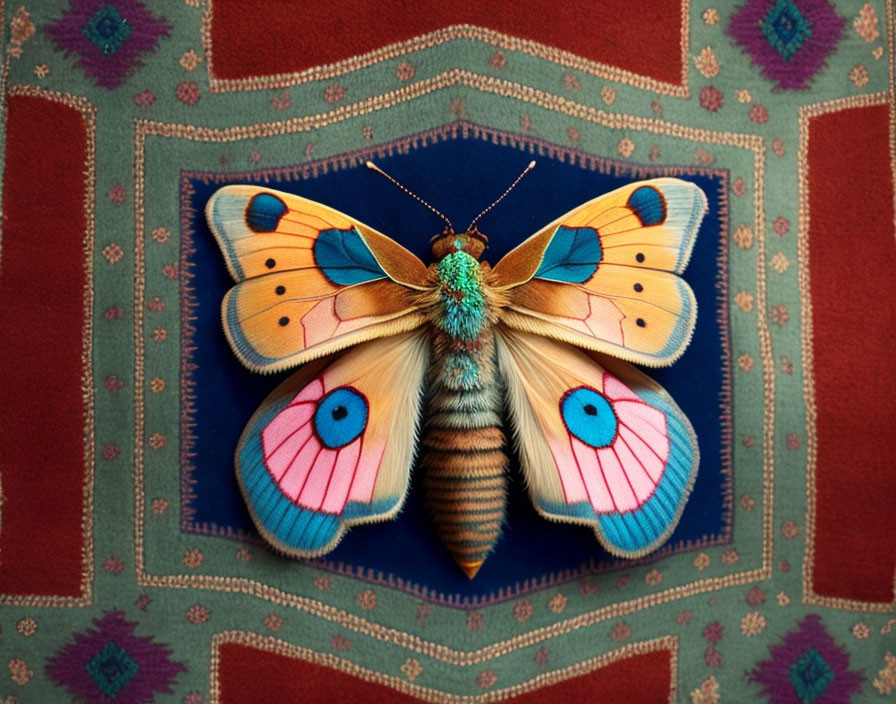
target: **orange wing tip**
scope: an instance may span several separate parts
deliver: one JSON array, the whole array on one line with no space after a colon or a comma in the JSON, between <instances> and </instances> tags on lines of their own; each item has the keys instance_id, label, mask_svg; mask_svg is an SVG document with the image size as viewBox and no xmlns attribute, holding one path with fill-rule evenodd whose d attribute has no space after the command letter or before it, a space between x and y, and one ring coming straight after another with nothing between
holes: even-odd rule
<instances>
[{"instance_id":1,"label":"orange wing tip","mask_svg":"<svg viewBox=\"0 0 896 704\"><path fill-rule=\"evenodd\" d=\"M485 561L481 560L473 562L464 562L458 560L459 565L468 578L472 580L476 575Z\"/></svg>"}]
</instances>

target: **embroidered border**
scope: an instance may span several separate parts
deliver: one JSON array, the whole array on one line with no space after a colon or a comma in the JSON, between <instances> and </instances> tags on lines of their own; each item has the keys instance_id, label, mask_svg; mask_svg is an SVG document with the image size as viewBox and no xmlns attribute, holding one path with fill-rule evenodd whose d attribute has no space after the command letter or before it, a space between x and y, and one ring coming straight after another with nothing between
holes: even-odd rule
<instances>
[{"instance_id":1,"label":"embroidered border","mask_svg":"<svg viewBox=\"0 0 896 704\"><path fill-rule=\"evenodd\" d=\"M801 295L801 342L806 418L806 537L803 570L803 602L825 607L855 611L890 612L896 607L896 597L889 603L865 602L816 594L813 587L814 553L816 518L816 476L818 440L816 423L817 415L814 375L812 301L809 265L809 199L808 168L809 122L812 117L858 107L867 107L889 104L890 126L891 168L896 179L896 123L894 119L896 96L892 84L893 55L891 50L891 91L845 98L802 106L799 111L799 135L800 141L798 165L799 213L798 238L798 276ZM889 13L888 24L893 39L893 15Z\"/></svg>"},{"instance_id":2,"label":"embroidered border","mask_svg":"<svg viewBox=\"0 0 896 704\"><path fill-rule=\"evenodd\" d=\"M86 98L66 93L44 90L33 85L9 85L2 95L2 109L4 133L6 124L8 96L30 96L60 103L80 112L85 125L86 141L84 212L86 227L83 237L83 246L85 281L83 295L84 327L81 346L82 382L82 399L84 410L84 467L85 473L82 500L82 554L81 597L69 597L38 595L0 595L0 605L63 607L83 607L91 604L94 571L93 515L94 509L95 429L93 350L93 322L94 278L93 263L95 232L96 129L96 110ZM7 79L8 56L4 67L3 82Z\"/></svg>"},{"instance_id":3,"label":"embroidered border","mask_svg":"<svg viewBox=\"0 0 896 704\"><path fill-rule=\"evenodd\" d=\"M403 41L393 43L369 52L332 63L295 72L239 79L224 79L215 77L211 35L213 16L213 0L208 0L208 6L203 16L201 34L208 72L209 86L212 92L240 91L283 88L313 81L332 78L388 60L437 46L458 39L471 39L490 44L499 49L518 51L575 70L661 94L684 98L689 97L689 46L690 0L681 0L681 32L679 44L681 51L681 81L677 84L664 82L607 64L586 59L569 52L534 41L515 37L482 27L466 24L453 25Z\"/></svg>"},{"instance_id":4,"label":"embroidered border","mask_svg":"<svg viewBox=\"0 0 896 704\"><path fill-rule=\"evenodd\" d=\"M144 378L143 302L145 295L144 211L146 138L151 135L214 142L230 141L304 131L382 109L452 85L466 85L486 93L506 96L609 128L640 130L699 142L735 146L753 152L755 193L754 230L757 235L756 278L758 310L766 310L764 181L765 141L760 135L714 131L628 115L610 114L536 89L456 69L399 90L316 115L280 122L224 128L215 128L137 120L135 139L135 300L134 340L135 362L135 569L137 586L208 589L253 595L279 604L297 608L355 631L455 664L481 662L606 619L624 615L660 603L741 584L765 580L771 578L773 550L774 422L775 386L774 369L768 325L765 315L756 316L764 376L763 391L763 504L761 566L738 573L696 581L625 602L620 602L472 651L459 651L364 619L311 598L290 594L250 579L196 575L153 575L146 570L144 539L145 497L143 492Z\"/></svg>"},{"instance_id":5,"label":"embroidered border","mask_svg":"<svg viewBox=\"0 0 896 704\"><path fill-rule=\"evenodd\" d=\"M632 656L665 650L670 652L670 682L669 703L677 701L678 650L678 637L666 636L650 640L631 643L623 647L558 670L546 672L516 685L475 696L459 696L413 684L401 679L368 669L346 660L327 653L322 653L268 636L261 636L251 632L235 630L213 634L211 642L209 693L211 704L220 704L220 649L223 644L233 643L251 647L268 652L325 666L354 676L366 681L378 683L429 702L450 702L458 704L498 702L588 673Z\"/></svg>"}]
</instances>

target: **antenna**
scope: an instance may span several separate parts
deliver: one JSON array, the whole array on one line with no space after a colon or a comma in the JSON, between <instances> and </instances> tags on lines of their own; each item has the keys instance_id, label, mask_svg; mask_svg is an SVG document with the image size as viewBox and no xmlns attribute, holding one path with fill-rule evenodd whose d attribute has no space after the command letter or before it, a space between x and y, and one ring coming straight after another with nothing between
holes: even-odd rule
<instances>
[{"instance_id":1,"label":"antenna","mask_svg":"<svg viewBox=\"0 0 896 704\"><path fill-rule=\"evenodd\" d=\"M521 180L525 175L535 167L536 163L533 159L516 179L506 190L500 197L484 210L480 214L476 216L467 228L468 232L472 230L478 220L493 208L506 197L509 193Z\"/></svg>"},{"instance_id":2,"label":"antenna","mask_svg":"<svg viewBox=\"0 0 896 704\"><path fill-rule=\"evenodd\" d=\"M407 194L422 204L445 221L449 229L453 234L454 230L453 225L447 217L424 200L405 187L396 180L374 164L373 162L368 160L366 164L367 167L383 176Z\"/></svg>"}]
</instances>

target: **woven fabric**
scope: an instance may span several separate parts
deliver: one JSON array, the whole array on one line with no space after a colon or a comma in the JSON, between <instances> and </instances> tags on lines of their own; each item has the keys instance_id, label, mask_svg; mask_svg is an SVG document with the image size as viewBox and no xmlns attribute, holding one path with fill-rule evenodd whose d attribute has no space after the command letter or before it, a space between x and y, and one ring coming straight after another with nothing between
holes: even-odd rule
<instances>
[{"instance_id":1,"label":"woven fabric","mask_svg":"<svg viewBox=\"0 0 896 704\"><path fill-rule=\"evenodd\" d=\"M737 3L640 0L553 4L364 0L328 4L225 0L26 0L3 6L0 287L0 699L6 702L486 701L863 702L896 692L896 510L896 478L887 440L896 419L890 335L896 324L892 287L896 256L893 1L753 0ZM396 520L353 529L331 554L307 561L280 556L259 537L236 483L233 454L249 417L288 373L260 376L239 365L220 326L220 301L233 282L204 217L205 204L220 185L248 183L299 194L345 212L395 239L425 261L442 221L363 165L369 158L462 226L493 201L533 158L537 167L480 223L491 264L539 228L586 200L638 179L671 175L700 185L710 205L685 274L699 310L693 341L674 366L645 370L667 390L695 427L702 462L679 526L659 551L631 562L606 554L588 528L545 521L533 508L511 451L504 535L473 581L461 572L432 529L421 473L412 471L408 500Z\"/></svg>"}]
</instances>

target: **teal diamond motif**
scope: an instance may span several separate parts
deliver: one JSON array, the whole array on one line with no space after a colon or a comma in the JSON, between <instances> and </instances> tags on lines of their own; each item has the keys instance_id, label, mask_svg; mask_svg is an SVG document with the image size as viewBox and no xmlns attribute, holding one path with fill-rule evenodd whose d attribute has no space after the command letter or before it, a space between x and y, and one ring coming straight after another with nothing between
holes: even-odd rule
<instances>
[{"instance_id":1,"label":"teal diamond motif","mask_svg":"<svg viewBox=\"0 0 896 704\"><path fill-rule=\"evenodd\" d=\"M789 678L794 687L798 699L804 704L810 704L823 694L835 678L835 673L814 647L810 647L799 659L790 666L789 673Z\"/></svg>"},{"instance_id":2,"label":"teal diamond motif","mask_svg":"<svg viewBox=\"0 0 896 704\"><path fill-rule=\"evenodd\" d=\"M789 60L813 33L809 24L791 0L779 0L762 22L762 31L769 43L785 60Z\"/></svg>"},{"instance_id":3,"label":"teal diamond motif","mask_svg":"<svg viewBox=\"0 0 896 704\"><path fill-rule=\"evenodd\" d=\"M118 50L132 32L132 27L114 5L105 5L89 19L83 30L86 37L95 45L102 50L105 55L111 54Z\"/></svg>"},{"instance_id":4,"label":"teal diamond motif","mask_svg":"<svg viewBox=\"0 0 896 704\"><path fill-rule=\"evenodd\" d=\"M87 664L86 669L96 685L107 697L114 698L128 683L136 674L139 668L137 663L130 657L126 651L110 640Z\"/></svg>"}]
</instances>

